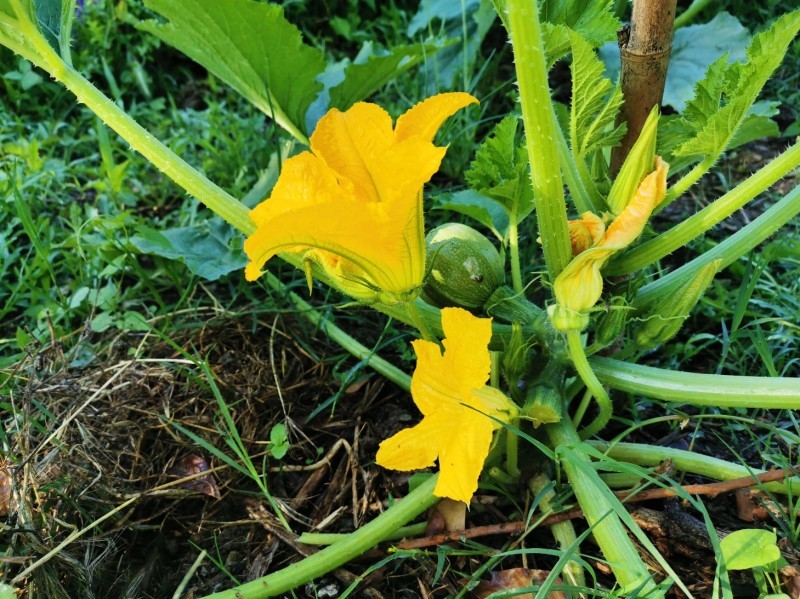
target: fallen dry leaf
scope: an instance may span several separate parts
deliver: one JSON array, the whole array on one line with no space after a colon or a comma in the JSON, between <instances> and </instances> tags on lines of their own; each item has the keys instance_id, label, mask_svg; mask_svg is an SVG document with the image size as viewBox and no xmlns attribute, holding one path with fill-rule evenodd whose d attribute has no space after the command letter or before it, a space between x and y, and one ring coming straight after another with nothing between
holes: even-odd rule
<instances>
[{"instance_id":1,"label":"fallen dry leaf","mask_svg":"<svg viewBox=\"0 0 800 599\"><path fill-rule=\"evenodd\" d=\"M515 568L492 572L490 581L483 581L473 590L473 594L476 599L483 599L497 592L524 588L542 584L550 573L550 571L536 569ZM547 594L547 599L567 599L567 593L560 591L552 591ZM522 599L534 599L534 593L527 593L514 596ZM558 577L555 584L560 585L564 582Z\"/></svg>"},{"instance_id":2,"label":"fallen dry leaf","mask_svg":"<svg viewBox=\"0 0 800 599\"><path fill-rule=\"evenodd\" d=\"M768 512L758 498L765 496L761 491L744 488L736 490L735 495L737 507L737 516L742 520L748 522L753 522L756 520L764 521L768 516Z\"/></svg>"},{"instance_id":3,"label":"fallen dry leaf","mask_svg":"<svg viewBox=\"0 0 800 599\"><path fill-rule=\"evenodd\" d=\"M0 467L0 517L7 516L10 508L12 484L11 477L5 466Z\"/></svg>"},{"instance_id":4,"label":"fallen dry leaf","mask_svg":"<svg viewBox=\"0 0 800 599\"><path fill-rule=\"evenodd\" d=\"M191 454L181 458L172 473L178 477L181 478L208 471L210 467L203 457ZM202 476L189 480L185 481L180 484L183 488L210 496L216 499L220 499L221 497L217 484L212 474L209 473Z\"/></svg>"}]
</instances>

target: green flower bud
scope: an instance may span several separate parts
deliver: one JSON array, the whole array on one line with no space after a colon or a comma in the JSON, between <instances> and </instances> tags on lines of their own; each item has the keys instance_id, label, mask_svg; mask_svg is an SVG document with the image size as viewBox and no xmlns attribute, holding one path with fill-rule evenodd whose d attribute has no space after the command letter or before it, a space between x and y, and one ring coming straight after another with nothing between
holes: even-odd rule
<instances>
[{"instance_id":1,"label":"green flower bud","mask_svg":"<svg viewBox=\"0 0 800 599\"><path fill-rule=\"evenodd\" d=\"M625 298L621 296L615 296L611 298L610 305L605 313L597 319L597 323L595 327L595 332L594 343L600 347L606 347L614 342L622 333L631 310Z\"/></svg>"},{"instance_id":2,"label":"green flower bud","mask_svg":"<svg viewBox=\"0 0 800 599\"><path fill-rule=\"evenodd\" d=\"M607 201L608 208L615 216L622 212L636 192L643 180L653 169L655 154L657 129L659 117L658 107L654 106L643 127L638 138L627 157L612 185Z\"/></svg>"},{"instance_id":3,"label":"green flower bud","mask_svg":"<svg viewBox=\"0 0 800 599\"><path fill-rule=\"evenodd\" d=\"M661 296L651 304L647 314L639 319L642 323L634 333L634 340L640 347L649 349L665 342L672 338L680 329L694 307L703 295L721 266L723 260L715 260L697 271L693 279L687 282L683 281L673 290Z\"/></svg>"}]
</instances>

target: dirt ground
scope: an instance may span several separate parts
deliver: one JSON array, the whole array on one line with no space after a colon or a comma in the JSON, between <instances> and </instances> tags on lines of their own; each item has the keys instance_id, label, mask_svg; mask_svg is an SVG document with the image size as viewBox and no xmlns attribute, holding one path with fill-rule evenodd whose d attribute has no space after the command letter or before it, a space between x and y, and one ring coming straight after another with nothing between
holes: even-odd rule
<instances>
[{"instance_id":1,"label":"dirt ground","mask_svg":"<svg viewBox=\"0 0 800 599\"><path fill-rule=\"evenodd\" d=\"M18 413L42 415L35 419L19 419L16 430L7 432L15 454L26 457L22 466L5 469L9 534L19 572L64 540L113 510L112 515L70 542L25 578L36 597L171 597L202 549L208 553L187 584L184 597L199 597L266 574L309 554L315 548L296 543L297 532L348 532L370 520L407 491L408 475L381 471L373 462L378 442L418 418L406 393L366 371L344 386L333 375L340 355L321 338L310 339L307 327L288 314L269 322L253 322L253 318L214 318L204 323L190 322L170 341L130 333L113 339L94 367L68 368L72 355L64 355L56 345L33 349L17 371L28 380L12 397ZM506 525L524 517L525 506L488 493L478 495L467 517L467 528L483 526L488 533L465 542L411 549L364 577L352 597L445 597L457 595L472 574L487 582L467 596L484 597L492 590L492 574L479 575L488 557L502 549L556 546L544 527L523 533ZM707 596L716 566L703 523L676 500L658 500L632 507L634 515L697 596ZM268 468L267 486L294 532L287 531L256 484L177 430L174 422L225 451L217 403L208 383L180 350L205 357L232 414L239 434L255 465ZM337 597L371 565L390 555L387 545L314 584L297 590L297 597ZM721 531L741 527L732 492L706 502ZM499 573L522 567L549 570L553 557L506 557L491 567L496 585ZM269 455L269 432L277 422L287 425L291 447L280 460ZM601 562L589 560L605 584L607 569ZM336 397L327 409L311 417L318 405ZM687 441L674 433L669 443L676 447ZM429 533L443 532L433 521ZM579 532L585 527L579 516L575 521ZM586 542L583 549L592 556L593 546Z\"/></svg>"}]
</instances>

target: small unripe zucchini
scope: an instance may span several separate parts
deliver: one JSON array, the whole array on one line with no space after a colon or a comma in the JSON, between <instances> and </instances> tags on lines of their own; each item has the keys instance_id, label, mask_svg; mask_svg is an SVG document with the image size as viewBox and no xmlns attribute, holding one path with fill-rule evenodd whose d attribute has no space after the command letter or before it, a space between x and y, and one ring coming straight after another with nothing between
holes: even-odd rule
<instances>
[{"instance_id":1,"label":"small unripe zucchini","mask_svg":"<svg viewBox=\"0 0 800 599\"><path fill-rule=\"evenodd\" d=\"M492 242L483 235L466 225L455 223L448 223L430 231L426 237L428 268L428 274L423 288L422 297L429 303L439 307L456 306L471 309L480 308L504 280L503 260Z\"/></svg>"}]
</instances>

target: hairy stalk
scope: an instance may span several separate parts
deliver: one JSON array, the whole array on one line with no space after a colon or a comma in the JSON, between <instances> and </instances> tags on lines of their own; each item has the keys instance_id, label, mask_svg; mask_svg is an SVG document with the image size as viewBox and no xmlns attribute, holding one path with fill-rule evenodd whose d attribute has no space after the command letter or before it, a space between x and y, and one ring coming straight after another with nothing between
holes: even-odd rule
<instances>
[{"instance_id":1,"label":"hairy stalk","mask_svg":"<svg viewBox=\"0 0 800 599\"><path fill-rule=\"evenodd\" d=\"M563 131L556 120L556 132L558 136L558 149L560 162L565 180L576 209L580 215L587 211L598 212L598 207L601 203L602 199L590 174L587 169L584 161L575 159L570 149Z\"/></svg>"},{"instance_id":2,"label":"hairy stalk","mask_svg":"<svg viewBox=\"0 0 800 599\"><path fill-rule=\"evenodd\" d=\"M411 320L411 324L416 327L423 339L431 342L438 343L437 339L431 331L427 324L426 320L422 316L417 307L417 303L412 299L404 304Z\"/></svg>"},{"instance_id":3,"label":"hairy stalk","mask_svg":"<svg viewBox=\"0 0 800 599\"><path fill-rule=\"evenodd\" d=\"M521 266L519 246L518 224L516 221L516 215L512 215L509 224L508 238L512 279L512 286L516 294L521 294L524 290L521 273Z\"/></svg>"},{"instance_id":4,"label":"hairy stalk","mask_svg":"<svg viewBox=\"0 0 800 599\"><path fill-rule=\"evenodd\" d=\"M593 422L581 431L581 437L586 438L590 437L603 429L611 417L613 408L610 398L595 374L586 357L581 340L579 331L568 331L567 337L570 356L581 379L598 403L599 413Z\"/></svg>"},{"instance_id":5,"label":"hairy stalk","mask_svg":"<svg viewBox=\"0 0 800 599\"><path fill-rule=\"evenodd\" d=\"M715 155L704 160L699 163L668 189L665 198L654 210L654 214L658 214L662 210L683 194L703 176L709 171L719 157L719 155Z\"/></svg>"},{"instance_id":6,"label":"hairy stalk","mask_svg":"<svg viewBox=\"0 0 800 599\"><path fill-rule=\"evenodd\" d=\"M620 442L610 443L603 441L590 440L585 443L607 454L610 458L643 466L657 466L667 460L671 461L676 470L695 474L722 481L763 473L763 470L729 462L721 459L707 456L690 451L644 444ZM795 495L800 494L800 477L791 477L782 482L770 482L762 485L767 491Z\"/></svg>"},{"instance_id":7,"label":"hairy stalk","mask_svg":"<svg viewBox=\"0 0 800 599\"><path fill-rule=\"evenodd\" d=\"M623 590L639 589L639 596L645 596L648 592L655 591L655 586L645 565L618 515L618 511L625 509L607 488L593 467L588 457L580 449L581 441L569 419L563 419L558 423L545 425L545 429L554 446L571 448L568 459L562 459L560 463L566 473L570 483L603 554Z\"/></svg>"},{"instance_id":8,"label":"hairy stalk","mask_svg":"<svg viewBox=\"0 0 800 599\"><path fill-rule=\"evenodd\" d=\"M542 245L550 279L554 280L572 258L567 222L567 214L558 153L557 126L551 101L537 4L536 0L507 0L507 18L514 55L526 141L530 165L536 213Z\"/></svg>"},{"instance_id":9,"label":"hairy stalk","mask_svg":"<svg viewBox=\"0 0 800 599\"><path fill-rule=\"evenodd\" d=\"M800 186L798 186L756 219L716 246L683 266L653 282L647 284L638 291L634 304L639 309L694 276L698 270L715 260L721 259L722 263L720 268L724 268L748 253L763 241L769 237L800 212Z\"/></svg>"},{"instance_id":10,"label":"hairy stalk","mask_svg":"<svg viewBox=\"0 0 800 599\"><path fill-rule=\"evenodd\" d=\"M355 558L384 540L402 526L423 512L439 499L432 494L439 475L433 475L399 502L393 505L369 523L326 548L289 566L271 574L232 589L208 595L203 599L264 599L285 593L323 575Z\"/></svg>"},{"instance_id":11,"label":"hairy stalk","mask_svg":"<svg viewBox=\"0 0 800 599\"><path fill-rule=\"evenodd\" d=\"M687 373L633 364L613 359L594 356L589 359L592 370L597 377L611 388L660 400L703 406L780 409L800 409L800 378L761 377Z\"/></svg>"},{"instance_id":12,"label":"hairy stalk","mask_svg":"<svg viewBox=\"0 0 800 599\"><path fill-rule=\"evenodd\" d=\"M655 262L696 238L732 214L783 177L800 164L800 143L796 143L754 174L708 206L659 236L613 259L603 272L608 275L618 275L629 274Z\"/></svg>"}]
</instances>

